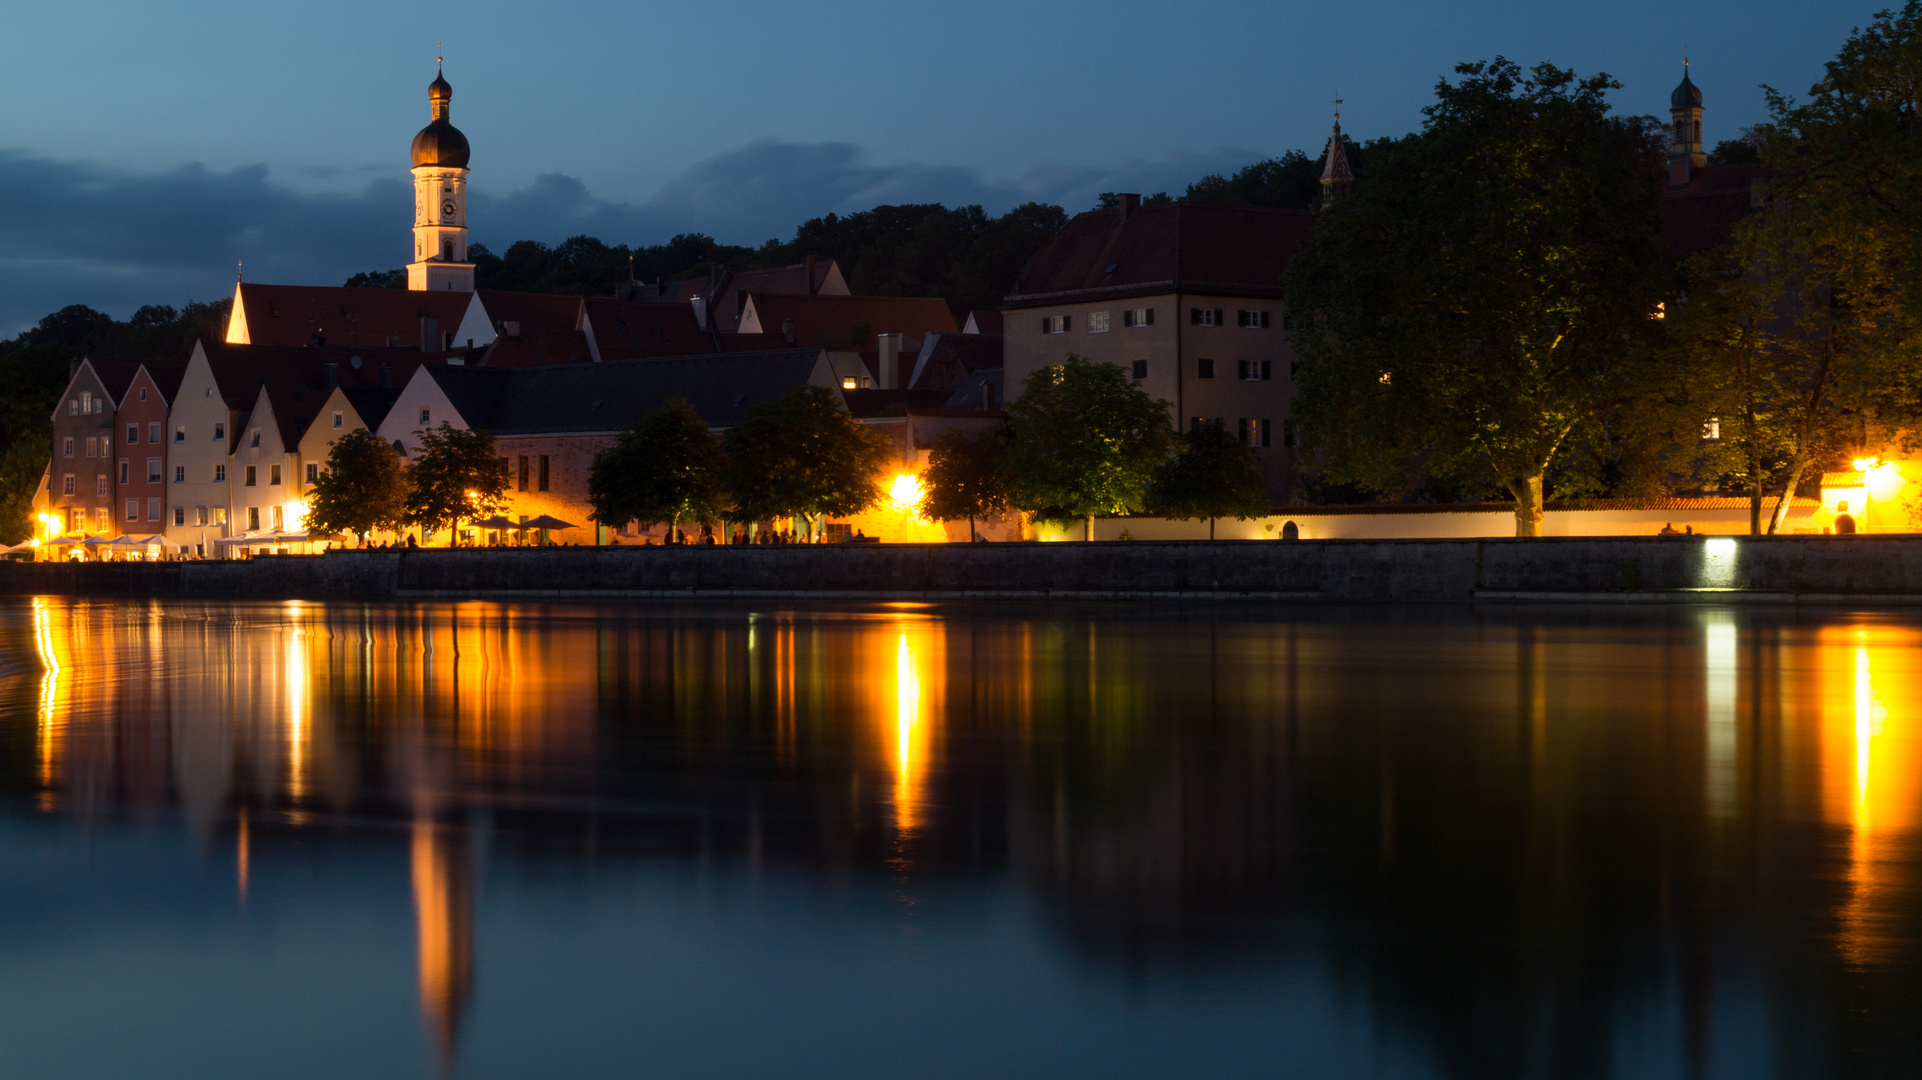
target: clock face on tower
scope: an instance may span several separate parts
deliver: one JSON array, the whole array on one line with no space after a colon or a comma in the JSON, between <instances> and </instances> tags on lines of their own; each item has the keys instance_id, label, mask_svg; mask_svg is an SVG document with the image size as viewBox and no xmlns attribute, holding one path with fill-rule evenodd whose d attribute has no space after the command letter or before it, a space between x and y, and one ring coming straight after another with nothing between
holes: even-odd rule
<instances>
[{"instance_id":1,"label":"clock face on tower","mask_svg":"<svg viewBox=\"0 0 1922 1080\"><path fill-rule=\"evenodd\" d=\"M445 200L442 205L443 214L452 216L455 212L456 206L452 200Z\"/></svg>"}]
</instances>

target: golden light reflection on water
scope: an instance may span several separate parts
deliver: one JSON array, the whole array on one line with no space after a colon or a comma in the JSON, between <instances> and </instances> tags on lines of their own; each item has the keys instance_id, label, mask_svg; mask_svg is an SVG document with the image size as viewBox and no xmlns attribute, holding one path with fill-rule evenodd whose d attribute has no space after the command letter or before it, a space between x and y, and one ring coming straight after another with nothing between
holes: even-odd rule
<instances>
[{"instance_id":1,"label":"golden light reflection on water","mask_svg":"<svg viewBox=\"0 0 1922 1080\"><path fill-rule=\"evenodd\" d=\"M1821 637L1821 668L1827 681L1821 739L1824 804L1829 819L1850 829L1847 872L1848 898L1839 915L1839 941L1845 960L1859 967L1883 961L1902 932L1893 851L1911 840L1916 821L1917 769L1915 714L1922 701L1922 679L1918 679L1917 658L1922 636L1903 626L1873 625L1830 629Z\"/></svg>"},{"instance_id":2,"label":"golden light reflection on water","mask_svg":"<svg viewBox=\"0 0 1922 1080\"><path fill-rule=\"evenodd\" d=\"M410 861L417 934L419 999L424 1022L434 1036L444 1062L452 1058L462 1011L471 992L473 973L473 878L460 836L423 816L415 819L411 830Z\"/></svg>"},{"instance_id":3,"label":"golden light reflection on water","mask_svg":"<svg viewBox=\"0 0 1922 1080\"><path fill-rule=\"evenodd\" d=\"M926 765L926 747L917 735L917 728L921 725L923 708L920 677L907 632L899 634L896 656L896 787L895 800L897 829L905 832L914 828L918 809L918 783Z\"/></svg>"},{"instance_id":4,"label":"golden light reflection on water","mask_svg":"<svg viewBox=\"0 0 1922 1080\"><path fill-rule=\"evenodd\" d=\"M33 634L37 655L43 670L36 713L36 748L37 778L42 791L47 792L53 785L65 729L60 720L59 694L63 669L53 630L54 608L49 600L37 597L32 600Z\"/></svg>"}]
</instances>

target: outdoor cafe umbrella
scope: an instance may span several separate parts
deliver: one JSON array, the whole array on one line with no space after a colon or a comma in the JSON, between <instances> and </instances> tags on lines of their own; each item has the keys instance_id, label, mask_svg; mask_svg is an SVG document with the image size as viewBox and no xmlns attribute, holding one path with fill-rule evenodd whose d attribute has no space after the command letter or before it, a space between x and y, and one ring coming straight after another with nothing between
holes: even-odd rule
<instances>
[{"instance_id":1,"label":"outdoor cafe umbrella","mask_svg":"<svg viewBox=\"0 0 1922 1080\"><path fill-rule=\"evenodd\" d=\"M517 527L521 528L546 529L569 529L578 527L571 523L546 515L541 516L519 523Z\"/></svg>"},{"instance_id":2,"label":"outdoor cafe umbrella","mask_svg":"<svg viewBox=\"0 0 1922 1080\"><path fill-rule=\"evenodd\" d=\"M490 517L469 522L471 526L484 529L515 529L523 526L501 515L497 514Z\"/></svg>"}]
</instances>

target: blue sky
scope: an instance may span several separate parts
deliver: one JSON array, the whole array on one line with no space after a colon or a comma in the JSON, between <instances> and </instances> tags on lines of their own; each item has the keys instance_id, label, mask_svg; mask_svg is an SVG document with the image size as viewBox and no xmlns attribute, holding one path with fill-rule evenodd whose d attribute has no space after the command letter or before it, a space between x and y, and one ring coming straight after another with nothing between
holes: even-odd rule
<instances>
[{"instance_id":1,"label":"blue sky","mask_svg":"<svg viewBox=\"0 0 1922 1080\"><path fill-rule=\"evenodd\" d=\"M490 245L591 232L610 242L653 243L685 230L756 244L818 214L893 201L980 202L993 212L1033 197L1084 210L1100 190L1175 191L1202 174L1325 142L1332 97L1343 97L1344 127L1358 138L1413 131L1438 79L1459 60L1505 56L1609 72L1625 84L1615 103L1623 111L1663 112L1689 46L1711 143L1763 118L1762 83L1801 94L1874 5L1734 2L1600 4L1367 0L1348 3L928 2L513 4L499 2L96 3L18 6L0 46L0 333L71 302L125 314L141 303L210 298L229 290L236 259L248 262L250 279L333 285L355 270L400 266L409 251L408 141L427 118L425 91L437 46L447 54L455 122L473 142L474 234Z\"/></svg>"}]
</instances>

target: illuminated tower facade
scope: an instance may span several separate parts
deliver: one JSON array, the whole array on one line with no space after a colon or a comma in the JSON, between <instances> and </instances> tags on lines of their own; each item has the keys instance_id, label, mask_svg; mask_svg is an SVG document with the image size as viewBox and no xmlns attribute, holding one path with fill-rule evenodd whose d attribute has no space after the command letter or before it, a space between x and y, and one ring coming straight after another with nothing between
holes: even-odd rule
<instances>
[{"instance_id":1,"label":"illuminated tower facade","mask_svg":"<svg viewBox=\"0 0 1922 1080\"><path fill-rule=\"evenodd\" d=\"M1702 128L1703 96L1689 78L1688 61L1685 60L1684 78L1671 95L1671 122L1669 157L1671 188L1688 186L1694 172L1708 163L1703 147Z\"/></svg>"},{"instance_id":2,"label":"illuminated tower facade","mask_svg":"<svg viewBox=\"0 0 1922 1080\"><path fill-rule=\"evenodd\" d=\"M466 220L467 175L470 152L467 139L450 121L451 87L437 67L437 77L429 86L432 120L413 140L412 155L416 208L414 227L414 258L407 268L410 290L474 291L474 265L468 261L468 232Z\"/></svg>"}]
</instances>

